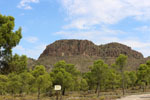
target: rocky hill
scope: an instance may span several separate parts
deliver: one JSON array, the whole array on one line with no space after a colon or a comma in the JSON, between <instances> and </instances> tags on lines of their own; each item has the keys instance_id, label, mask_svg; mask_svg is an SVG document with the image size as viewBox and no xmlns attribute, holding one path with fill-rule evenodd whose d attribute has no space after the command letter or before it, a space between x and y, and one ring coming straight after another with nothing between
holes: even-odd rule
<instances>
[{"instance_id":1,"label":"rocky hill","mask_svg":"<svg viewBox=\"0 0 150 100\"><path fill-rule=\"evenodd\" d=\"M131 47L118 43L111 43L103 45L96 45L92 42L87 40L58 40L51 44L46 47L46 48L40 56L37 62L44 65L50 70L57 61L64 60L68 63L76 64L75 65L76 67L83 72L87 71L88 70L88 66L90 66L93 64L94 60L101 59L102 59L107 63L110 65L115 62L116 56L117 58L120 54L124 54L128 56L128 64L126 68L132 69L136 69L138 65L145 62L145 59L141 53L131 49Z\"/></svg>"}]
</instances>

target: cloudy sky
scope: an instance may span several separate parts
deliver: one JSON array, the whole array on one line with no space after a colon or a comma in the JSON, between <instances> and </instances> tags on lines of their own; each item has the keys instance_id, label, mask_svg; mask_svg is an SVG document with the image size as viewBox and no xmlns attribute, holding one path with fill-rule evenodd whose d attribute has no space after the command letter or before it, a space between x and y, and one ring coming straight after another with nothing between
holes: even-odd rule
<instances>
[{"instance_id":1,"label":"cloudy sky","mask_svg":"<svg viewBox=\"0 0 150 100\"><path fill-rule=\"evenodd\" d=\"M24 54L30 57L37 59L42 52L48 44L52 43L56 40L63 39L87 39L92 41L97 44L103 44L111 42L119 42L127 45L131 47L135 50L142 52L145 57L150 56L150 0L0 0L0 14L5 15L10 15L15 17L15 24L16 22L15 30L22 26L22 31L23 37L19 45L13 49L13 53Z\"/></svg>"}]
</instances>

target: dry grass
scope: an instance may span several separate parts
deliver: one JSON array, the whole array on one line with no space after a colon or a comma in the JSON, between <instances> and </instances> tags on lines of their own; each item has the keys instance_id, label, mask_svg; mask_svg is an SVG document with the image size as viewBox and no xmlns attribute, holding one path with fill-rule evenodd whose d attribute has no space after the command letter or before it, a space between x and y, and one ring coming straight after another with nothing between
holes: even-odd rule
<instances>
[{"instance_id":1,"label":"dry grass","mask_svg":"<svg viewBox=\"0 0 150 100\"><path fill-rule=\"evenodd\" d=\"M116 90L118 91L110 92L101 92L101 93L100 97L97 97L97 94L94 93L94 91L90 92L91 93L85 92L69 92L65 93L68 95L62 96L61 100L114 100L123 96L120 94L122 94L121 90ZM25 95L27 96L23 95L23 96L18 95L12 96L13 95L8 95L0 96L0 100L37 100L37 94L33 94L31 95ZM128 93L127 91L126 96L131 95L139 94L143 94L144 93L140 90L128 90ZM46 95L41 95L40 100L56 100L56 97L55 96L51 97L45 96ZM149 93L150 91L150 90L146 90L148 91L145 93Z\"/></svg>"}]
</instances>

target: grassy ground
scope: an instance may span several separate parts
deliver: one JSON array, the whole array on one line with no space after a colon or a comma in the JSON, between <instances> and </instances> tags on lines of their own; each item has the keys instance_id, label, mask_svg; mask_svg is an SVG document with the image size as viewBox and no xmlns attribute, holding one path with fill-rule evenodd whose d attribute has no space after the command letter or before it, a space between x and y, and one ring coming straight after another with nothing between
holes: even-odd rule
<instances>
[{"instance_id":1,"label":"grassy ground","mask_svg":"<svg viewBox=\"0 0 150 100\"><path fill-rule=\"evenodd\" d=\"M111 92L101 92L101 93L100 97L97 97L97 94L96 94L92 92L91 93L85 92L68 92L66 93L67 95L61 97L61 100L114 100L118 98L122 97L122 95L121 90L117 90L119 91ZM12 96L13 95L8 95L0 96L0 100L37 100L37 94L33 94L31 95L25 95L27 96L23 95L23 96L18 95ZM126 96L128 95L141 94L145 94L140 90L128 90L128 92L126 92ZM40 100L56 100L56 96L49 97L47 96L41 95ZM148 91L144 93L150 93L150 90L146 90Z\"/></svg>"}]
</instances>

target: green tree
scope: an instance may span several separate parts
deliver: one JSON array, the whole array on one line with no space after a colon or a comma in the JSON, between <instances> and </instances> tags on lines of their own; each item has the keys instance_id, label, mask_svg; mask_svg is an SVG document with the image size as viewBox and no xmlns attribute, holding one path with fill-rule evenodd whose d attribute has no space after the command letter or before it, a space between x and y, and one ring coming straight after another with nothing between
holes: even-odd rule
<instances>
[{"instance_id":1,"label":"green tree","mask_svg":"<svg viewBox=\"0 0 150 100\"><path fill-rule=\"evenodd\" d=\"M94 77L92 73L91 72L91 71L84 73L83 78L86 79L87 82L89 87L89 90L91 90L95 87L96 81L95 77L94 79L93 77Z\"/></svg>"},{"instance_id":2,"label":"green tree","mask_svg":"<svg viewBox=\"0 0 150 100\"><path fill-rule=\"evenodd\" d=\"M114 69L110 68L109 67L108 80L107 84L108 88L111 88L114 92L115 89L119 87L121 78L120 74Z\"/></svg>"},{"instance_id":3,"label":"green tree","mask_svg":"<svg viewBox=\"0 0 150 100\"><path fill-rule=\"evenodd\" d=\"M118 58L116 60L116 64L119 68L120 74L121 72L122 82L122 87L123 95L125 95L125 83L124 70L125 65L126 67L127 60L127 56L126 56L122 54L120 54Z\"/></svg>"},{"instance_id":4,"label":"green tree","mask_svg":"<svg viewBox=\"0 0 150 100\"><path fill-rule=\"evenodd\" d=\"M63 68L53 68L52 73L51 71L50 75L53 79L53 86L56 85L61 85L62 89L62 95L66 95L65 94L66 89L72 89L74 85L74 82L73 77L70 73L66 72L67 71Z\"/></svg>"},{"instance_id":5,"label":"green tree","mask_svg":"<svg viewBox=\"0 0 150 100\"><path fill-rule=\"evenodd\" d=\"M5 94L7 90L7 86L8 78L6 75L0 75L0 93L1 95Z\"/></svg>"},{"instance_id":6,"label":"green tree","mask_svg":"<svg viewBox=\"0 0 150 100\"><path fill-rule=\"evenodd\" d=\"M146 87L147 84L148 86L149 78L149 74L150 68L145 64L141 64L139 68L138 69L137 74L138 82L141 86L143 89L143 93L145 91Z\"/></svg>"},{"instance_id":7,"label":"green tree","mask_svg":"<svg viewBox=\"0 0 150 100\"><path fill-rule=\"evenodd\" d=\"M54 65L54 69L60 70L58 69L64 69L67 73L71 74L71 76L72 80L80 80L81 73L80 75L80 73L76 68L74 64L69 64L64 61L60 61L58 62ZM79 86L80 86L79 82L77 83L74 81L72 81L72 84L74 83L74 87L73 85L72 88L74 90L79 90ZM65 90L66 89L62 90L65 91ZM63 94L66 92L62 93Z\"/></svg>"},{"instance_id":8,"label":"green tree","mask_svg":"<svg viewBox=\"0 0 150 100\"><path fill-rule=\"evenodd\" d=\"M15 21L14 17L10 16L4 16L0 14L0 69L1 73L5 73L7 70L9 66L7 65L9 60L11 59L12 53L12 48L16 46L20 41L20 40L22 37L21 32L21 28L20 28L16 31L14 31L15 24L14 21Z\"/></svg>"},{"instance_id":9,"label":"green tree","mask_svg":"<svg viewBox=\"0 0 150 100\"><path fill-rule=\"evenodd\" d=\"M124 74L125 85L125 89L126 87L128 89L132 83L132 82L129 75L131 73L129 71L125 71Z\"/></svg>"},{"instance_id":10,"label":"green tree","mask_svg":"<svg viewBox=\"0 0 150 100\"><path fill-rule=\"evenodd\" d=\"M80 90L83 91L87 91L88 89L88 84L86 80L82 78L80 84Z\"/></svg>"},{"instance_id":11,"label":"green tree","mask_svg":"<svg viewBox=\"0 0 150 100\"><path fill-rule=\"evenodd\" d=\"M6 71L9 72L14 72L19 74L20 73L25 72L23 71L27 70L27 57L24 55L20 56L17 54L15 54L12 58L10 62L8 63L9 67L10 68Z\"/></svg>"},{"instance_id":12,"label":"green tree","mask_svg":"<svg viewBox=\"0 0 150 100\"><path fill-rule=\"evenodd\" d=\"M97 60L96 62L95 60L93 67L91 68L91 72L94 79L95 77L96 85L97 85L96 90L98 92L98 96L99 96L102 86L105 86L106 81L108 77L107 78L108 72L108 65L106 64L101 60Z\"/></svg>"},{"instance_id":13,"label":"green tree","mask_svg":"<svg viewBox=\"0 0 150 100\"><path fill-rule=\"evenodd\" d=\"M136 85L137 77L137 76L135 71L130 71L132 72L129 72L130 81L131 81L130 85L132 88L133 90Z\"/></svg>"},{"instance_id":14,"label":"green tree","mask_svg":"<svg viewBox=\"0 0 150 100\"><path fill-rule=\"evenodd\" d=\"M14 73L10 73L8 76L8 87L7 88L9 92L13 95L19 93L22 85L20 81L21 80L20 76Z\"/></svg>"},{"instance_id":15,"label":"green tree","mask_svg":"<svg viewBox=\"0 0 150 100\"><path fill-rule=\"evenodd\" d=\"M35 87L37 88L38 94L37 96L38 100L40 100L40 95L42 91L46 91L46 87L47 88L52 85L50 76L46 71L44 66L42 65L37 65L33 71L32 73L35 78Z\"/></svg>"},{"instance_id":16,"label":"green tree","mask_svg":"<svg viewBox=\"0 0 150 100\"><path fill-rule=\"evenodd\" d=\"M54 68L64 68L66 71L74 76L78 76L80 73L76 68L74 64L68 64L64 61L61 61L57 62L54 66Z\"/></svg>"},{"instance_id":17,"label":"green tree","mask_svg":"<svg viewBox=\"0 0 150 100\"><path fill-rule=\"evenodd\" d=\"M20 74L19 75L21 79L20 78L20 82L22 85L20 91L20 93L26 92L28 94L30 91L31 85L32 87L34 82L32 81L35 80L35 79L31 73L29 72L25 72L27 71L24 72Z\"/></svg>"}]
</instances>

